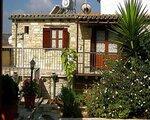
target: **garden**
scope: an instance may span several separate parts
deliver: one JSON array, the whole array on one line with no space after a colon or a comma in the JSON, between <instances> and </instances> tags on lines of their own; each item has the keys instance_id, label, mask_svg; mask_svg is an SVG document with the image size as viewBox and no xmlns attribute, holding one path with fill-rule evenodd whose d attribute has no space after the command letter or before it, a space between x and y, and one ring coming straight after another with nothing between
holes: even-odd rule
<instances>
[{"instance_id":1,"label":"garden","mask_svg":"<svg viewBox=\"0 0 150 120\"><path fill-rule=\"evenodd\" d=\"M58 97L57 105L59 106L62 118L81 118L85 117L92 118L98 118L121 119L150 119L150 32L149 28L150 22L146 18L147 14L146 7L144 7L140 1L136 0L127 0L123 6L119 5L118 23L109 30L114 33L115 37L113 42L118 44L119 48L119 53L120 57L116 60L107 60L106 66L107 69L99 71L99 77L88 87L81 93L75 91L74 86L74 82L76 81L75 74L77 66L76 63L78 56L76 51L72 49L64 49L61 58L66 77L67 77L67 86L62 86L61 93ZM2 75L0 79L2 84L2 99L4 111L2 111L5 116L10 116L11 113L11 118L7 118L8 120L15 117L17 109L18 99L18 86L9 75ZM38 91L39 87L35 80L29 80L27 79L24 83L22 91L24 97L27 102L25 102L25 107L30 109L34 108L35 97L39 95ZM10 108L10 111L5 109Z\"/></svg>"},{"instance_id":2,"label":"garden","mask_svg":"<svg viewBox=\"0 0 150 120\"><path fill-rule=\"evenodd\" d=\"M143 6L141 1L135 0L127 0L123 6L119 6L118 22L111 30L115 35L115 39L113 42L118 44L119 48L119 53L121 57L117 60L113 61L111 60L107 60L107 69L99 72L101 78L96 82L82 94L75 93L70 85L66 88L62 87L62 99L64 104L63 108L63 113L64 117L80 117L84 114L79 114L81 107L86 106L86 109L84 109L88 115L86 117L106 118L123 119L135 119L133 118L142 119L150 119L150 59L150 39L149 22L146 18L147 14L146 7ZM73 83L76 79L73 79L73 73L75 65L73 63L73 59L71 59L70 64L66 59L63 60L64 66L69 83ZM77 109L77 106L80 106L80 109Z\"/></svg>"}]
</instances>

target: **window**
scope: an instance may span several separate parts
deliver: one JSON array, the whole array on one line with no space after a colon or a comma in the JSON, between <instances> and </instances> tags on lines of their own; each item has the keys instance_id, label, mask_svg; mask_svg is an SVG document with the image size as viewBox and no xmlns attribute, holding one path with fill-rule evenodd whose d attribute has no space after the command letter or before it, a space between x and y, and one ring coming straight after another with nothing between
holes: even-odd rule
<instances>
[{"instance_id":1,"label":"window","mask_svg":"<svg viewBox=\"0 0 150 120\"><path fill-rule=\"evenodd\" d=\"M118 48L117 44L111 43L109 42L108 48L108 52L111 53L117 53L118 52ZM107 37L109 37L109 41L111 41L115 40L115 34L111 32L109 32L109 36Z\"/></svg>"},{"instance_id":2,"label":"window","mask_svg":"<svg viewBox=\"0 0 150 120\"><path fill-rule=\"evenodd\" d=\"M113 33L109 31L105 30L100 30L96 31L96 52L100 52L105 53L103 52L113 53L117 53L117 45L111 42L112 41L113 41L115 37Z\"/></svg>"},{"instance_id":3,"label":"window","mask_svg":"<svg viewBox=\"0 0 150 120\"><path fill-rule=\"evenodd\" d=\"M24 33L29 34L29 26L25 26L24 29Z\"/></svg>"},{"instance_id":4,"label":"window","mask_svg":"<svg viewBox=\"0 0 150 120\"><path fill-rule=\"evenodd\" d=\"M105 31L103 30L104 31L100 30L98 32L97 30L96 36L96 40L97 42L101 42L105 40Z\"/></svg>"},{"instance_id":5,"label":"window","mask_svg":"<svg viewBox=\"0 0 150 120\"><path fill-rule=\"evenodd\" d=\"M105 31L103 30L98 30L96 33L96 52L103 52L104 54L105 50L105 42L106 38Z\"/></svg>"},{"instance_id":6,"label":"window","mask_svg":"<svg viewBox=\"0 0 150 120\"><path fill-rule=\"evenodd\" d=\"M43 47L46 48L66 48L68 45L68 37L69 39L68 35L69 36L67 28L62 29L56 28L58 29L54 28L44 28L43 31Z\"/></svg>"}]
</instances>

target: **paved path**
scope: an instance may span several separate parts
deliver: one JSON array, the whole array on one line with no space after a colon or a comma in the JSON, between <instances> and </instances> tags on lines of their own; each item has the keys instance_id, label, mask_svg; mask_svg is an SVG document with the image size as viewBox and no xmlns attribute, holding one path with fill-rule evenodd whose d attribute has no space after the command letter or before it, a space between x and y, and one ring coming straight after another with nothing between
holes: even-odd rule
<instances>
[{"instance_id":1,"label":"paved path","mask_svg":"<svg viewBox=\"0 0 150 120\"><path fill-rule=\"evenodd\" d=\"M60 118L60 114L58 109L56 105L52 105L48 104L48 99L44 99L43 101L39 106L35 112L34 117L34 119L32 120L58 120ZM27 109L24 107L24 103L22 101L21 104L20 104L18 109L19 117L15 120L28 120L28 118L31 114L32 112L32 110Z\"/></svg>"}]
</instances>

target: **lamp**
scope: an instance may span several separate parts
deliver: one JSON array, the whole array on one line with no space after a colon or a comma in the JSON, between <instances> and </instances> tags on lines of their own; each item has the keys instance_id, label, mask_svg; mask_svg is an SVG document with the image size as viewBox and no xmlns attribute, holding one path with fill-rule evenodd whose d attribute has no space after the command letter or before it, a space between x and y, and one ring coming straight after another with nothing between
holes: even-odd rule
<instances>
[{"instance_id":1,"label":"lamp","mask_svg":"<svg viewBox=\"0 0 150 120\"><path fill-rule=\"evenodd\" d=\"M30 62L31 75L31 82L33 78L33 72L36 62L32 59Z\"/></svg>"}]
</instances>

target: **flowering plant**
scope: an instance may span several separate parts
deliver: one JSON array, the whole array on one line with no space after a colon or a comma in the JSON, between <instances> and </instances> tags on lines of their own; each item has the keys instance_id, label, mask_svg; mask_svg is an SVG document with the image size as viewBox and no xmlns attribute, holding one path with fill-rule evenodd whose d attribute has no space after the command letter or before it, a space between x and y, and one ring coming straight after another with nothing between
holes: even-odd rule
<instances>
[{"instance_id":1,"label":"flowering plant","mask_svg":"<svg viewBox=\"0 0 150 120\"><path fill-rule=\"evenodd\" d=\"M149 67L150 69L150 64L145 62L143 62L135 58L133 58L125 62L122 60L116 61L112 61L109 63L110 69L106 71L103 71L101 75L102 77L99 83L94 84L91 90L90 88L86 94L85 93L85 98L86 104L88 108L89 114L92 117L97 117L114 118L116 119L121 118L125 119L126 118L142 118L149 119L150 117L150 107L149 109L150 103L150 96L149 98L150 90L150 72Z\"/></svg>"}]
</instances>

